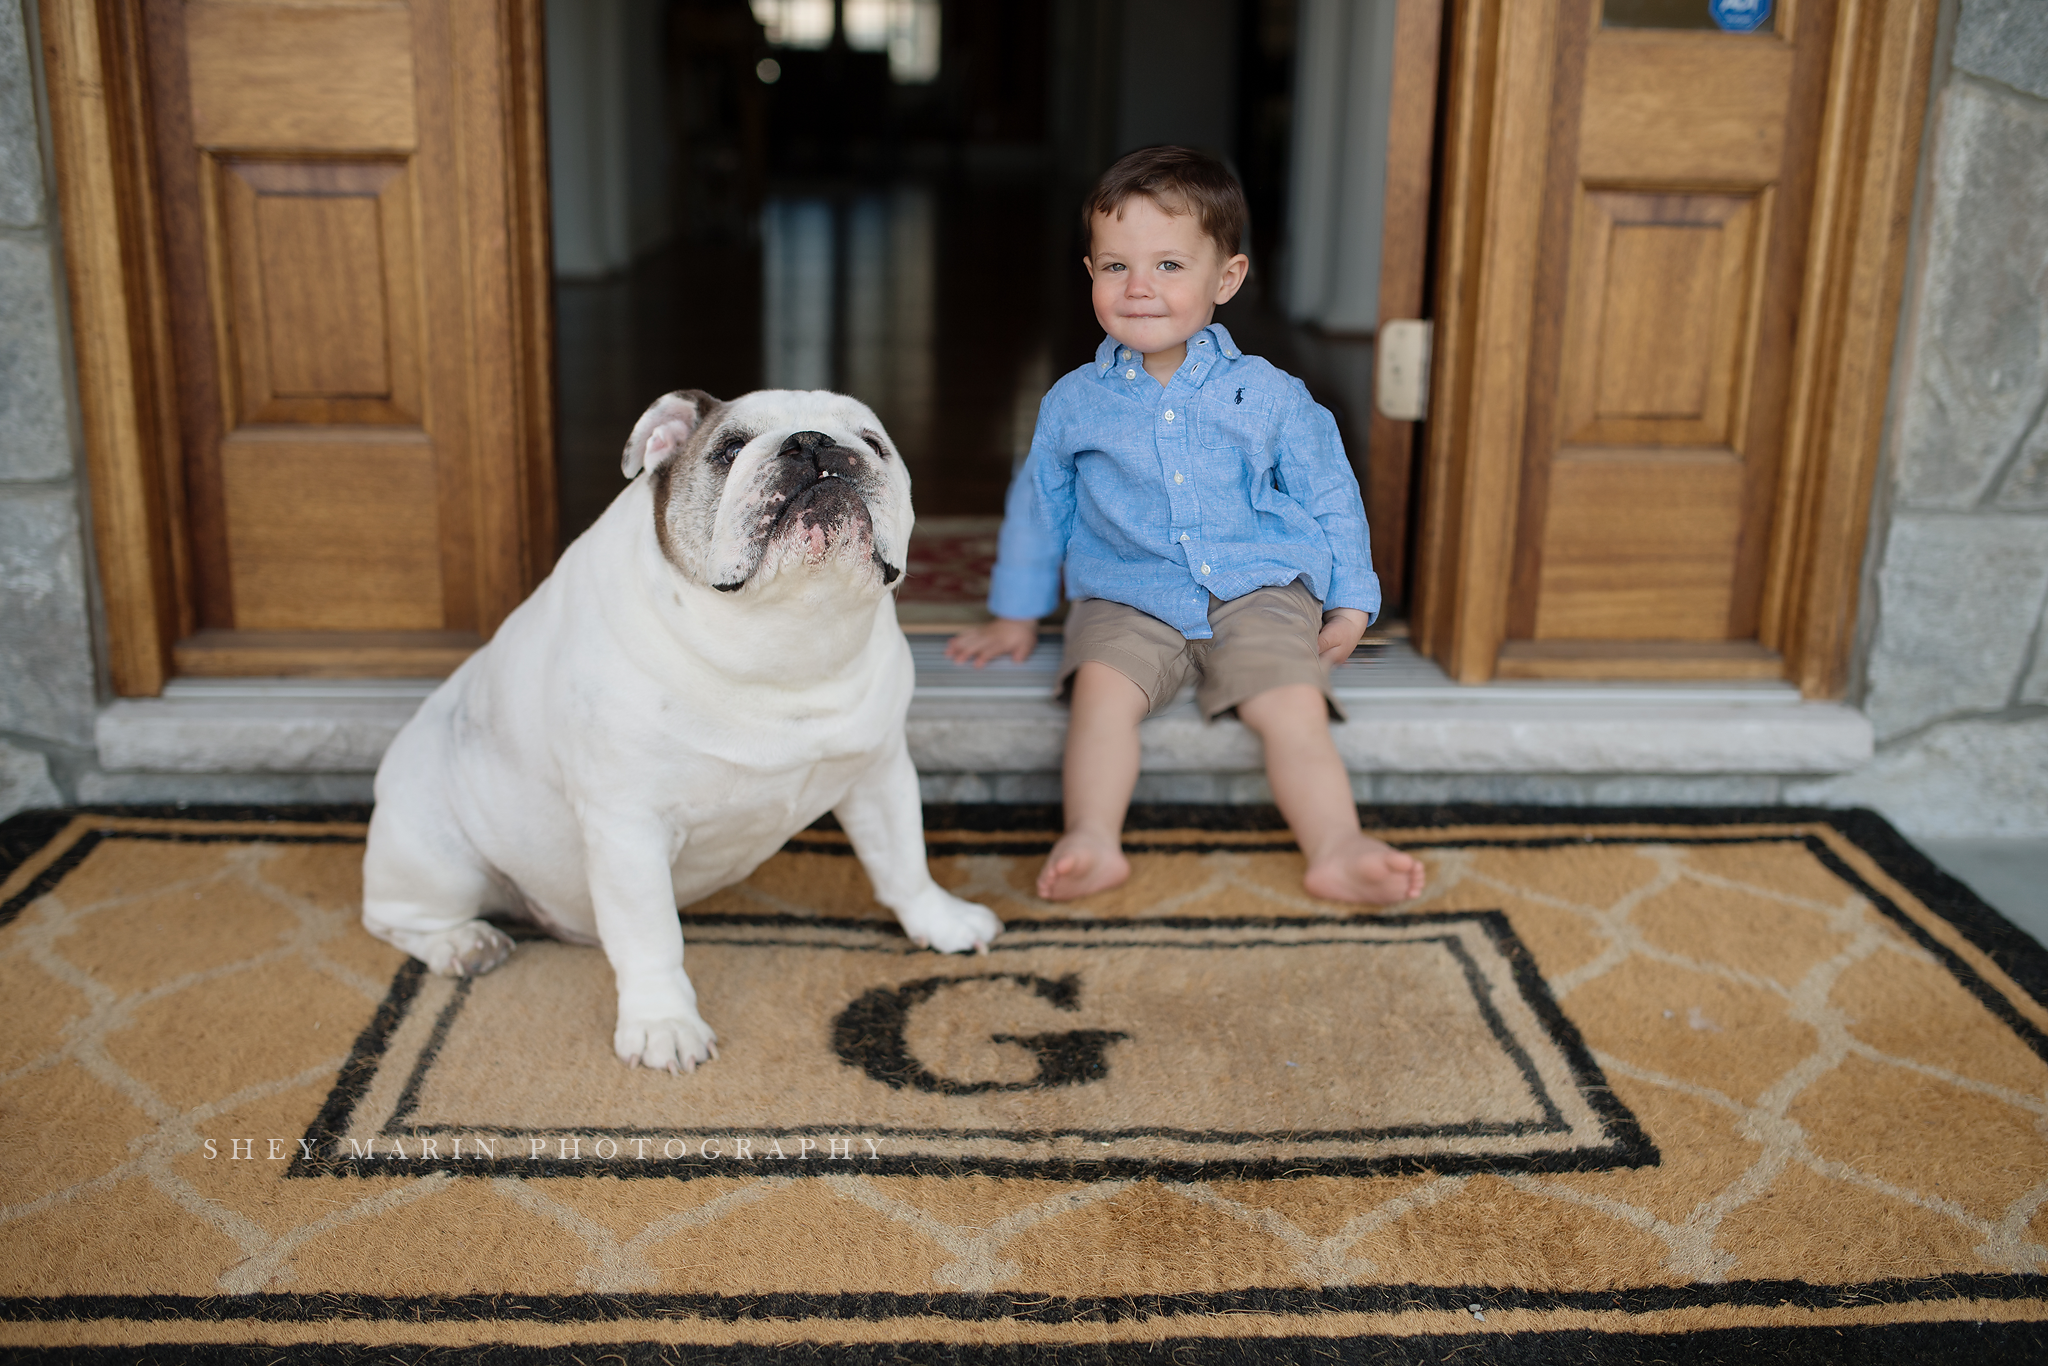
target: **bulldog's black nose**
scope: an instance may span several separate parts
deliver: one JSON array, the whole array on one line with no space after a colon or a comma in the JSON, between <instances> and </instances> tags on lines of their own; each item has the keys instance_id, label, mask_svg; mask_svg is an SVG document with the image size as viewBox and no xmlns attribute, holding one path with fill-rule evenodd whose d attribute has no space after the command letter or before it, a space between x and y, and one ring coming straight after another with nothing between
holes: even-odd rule
<instances>
[{"instance_id":1,"label":"bulldog's black nose","mask_svg":"<svg viewBox=\"0 0 2048 1366\"><path fill-rule=\"evenodd\" d=\"M783 457L806 461L814 467L820 475L829 474L844 476L852 472L856 459L855 452L837 444L826 434L814 431L803 431L790 434L778 452Z\"/></svg>"}]
</instances>

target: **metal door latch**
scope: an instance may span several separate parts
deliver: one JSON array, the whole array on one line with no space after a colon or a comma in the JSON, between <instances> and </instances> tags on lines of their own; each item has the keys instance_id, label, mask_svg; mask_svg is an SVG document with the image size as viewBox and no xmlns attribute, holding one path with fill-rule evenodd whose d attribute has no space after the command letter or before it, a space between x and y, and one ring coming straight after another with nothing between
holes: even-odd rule
<instances>
[{"instance_id":1,"label":"metal door latch","mask_svg":"<svg viewBox=\"0 0 2048 1366\"><path fill-rule=\"evenodd\" d=\"M1420 421L1427 416L1433 322L1426 320L1396 320L1383 322L1377 332L1375 402L1380 415L1395 421Z\"/></svg>"}]
</instances>

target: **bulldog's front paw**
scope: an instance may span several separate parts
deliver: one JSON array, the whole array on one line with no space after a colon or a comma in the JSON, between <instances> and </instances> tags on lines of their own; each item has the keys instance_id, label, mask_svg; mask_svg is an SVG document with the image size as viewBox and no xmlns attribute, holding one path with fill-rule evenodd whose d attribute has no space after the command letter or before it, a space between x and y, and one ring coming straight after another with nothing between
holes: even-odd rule
<instances>
[{"instance_id":1,"label":"bulldog's front paw","mask_svg":"<svg viewBox=\"0 0 2048 1366\"><path fill-rule=\"evenodd\" d=\"M489 971L504 961L512 953L513 941L501 931L482 919L473 919L446 930L427 932L370 924L373 933L421 961L435 974L450 977L474 977Z\"/></svg>"},{"instance_id":2,"label":"bulldog's front paw","mask_svg":"<svg viewBox=\"0 0 2048 1366\"><path fill-rule=\"evenodd\" d=\"M949 953L973 950L981 952L1002 932L1002 924L995 914L983 906L962 900L933 885L907 908L898 910L897 916L907 936L919 946Z\"/></svg>"},{"instance_id":3,"label":"bulldog's front paw","mask_svg":"<svg viewBox=\"0 0 2048 1366\"><path fill-rule=\"evenodd\" d=\"M694 1072L696 1065L717 1058L715 1033L692 1011L686 1016L642 1020L621 1018L615 1031L614 1044L616 1055L629 1066L641 1066L671 1072Z\"/></svg>"}]
</instances>

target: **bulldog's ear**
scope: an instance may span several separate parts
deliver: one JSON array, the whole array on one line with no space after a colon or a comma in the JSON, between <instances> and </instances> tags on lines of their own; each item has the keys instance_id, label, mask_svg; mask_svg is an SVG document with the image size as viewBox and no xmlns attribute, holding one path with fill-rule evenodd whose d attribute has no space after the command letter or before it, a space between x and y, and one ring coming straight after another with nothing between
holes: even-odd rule
<instances>
[{"instance_id":1,"label":"bulldog's ear","mask_svg":"<svg viewBox=\"0 0 2048 1366\"><path fill-rule=\"evenodd\" d=\"M621 469L627 479L635 477L643 468L656 468L670 458L702 421L722 406L721 401L700 390L681 390L662 396L640 416L622 453Z\"/></svg>"}]
</instances>

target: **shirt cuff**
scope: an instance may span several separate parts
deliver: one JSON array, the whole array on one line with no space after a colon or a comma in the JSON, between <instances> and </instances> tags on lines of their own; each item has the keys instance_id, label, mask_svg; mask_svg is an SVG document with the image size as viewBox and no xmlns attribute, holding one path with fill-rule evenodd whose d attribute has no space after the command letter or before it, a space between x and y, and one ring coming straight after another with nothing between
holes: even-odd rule
<instances>
[{"instance_id":1,"label":"shirt cuff","mask_svg":"<svg viewBox=\"0 0 2048 1366\"><path fill-rule=\"evenodd\" d=\"M1368 569L1353 569L1338 567L1332 569L1329 593L1323 604L1325 611L1343 608L1351 608L1366 612L1370 621L1377 618L1381 610L1382 594L1377 575Z\"/></svg>"}]
</instances>

